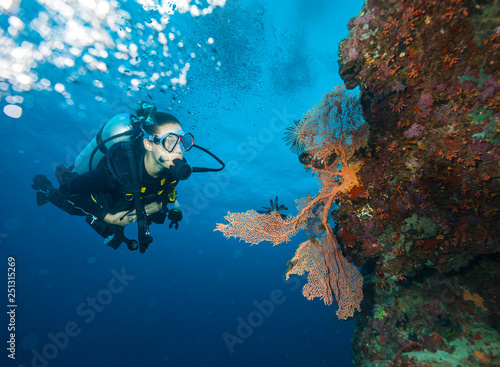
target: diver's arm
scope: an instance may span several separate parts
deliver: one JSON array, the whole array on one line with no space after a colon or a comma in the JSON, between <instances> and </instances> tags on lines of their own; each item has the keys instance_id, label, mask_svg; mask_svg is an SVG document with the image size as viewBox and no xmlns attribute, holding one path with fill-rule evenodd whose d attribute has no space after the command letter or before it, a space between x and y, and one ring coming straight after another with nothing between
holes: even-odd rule
<instances>
[{"instance_id":1,"label":"diver's arm","mask_svg":"<svg viewBox=\"0 0 500 367\"><path fill-rule=\"evenodd\" d=\"M96 192L110 192L119 189L120 185L118 181L110 172L106 167L101 167L94 170L71 178L60 185L59 189L62 194L68 196L78 194Z\"/></svg>"},{"instance_id":2,"label":"diver's arm","mask_svg":"<svg viewBox=\"0 0 500 367\"><path fill-rule=\"evenodd\" d=\"M125 226L137 220L136 210L130 211L124 211L113 214L109 213L106 214L103 219L107 223L117 225ZM148 216L158 212L162 209L162 203L154 202L145 206L145 211Z\"/></svg>"},{"instance_id":3,"label":"diver's arm","mask_svg":"<svg viewBox=\"0 0 500 367\"><path fill-rule=\"evenodd\" d=\"M125 226L136 221L137 219L136 211L135 210L131 212L127 211L125 211L119 212L114 214L108 213L103 219L106 223L116 225Z\"/></svg>"}]
</instances>

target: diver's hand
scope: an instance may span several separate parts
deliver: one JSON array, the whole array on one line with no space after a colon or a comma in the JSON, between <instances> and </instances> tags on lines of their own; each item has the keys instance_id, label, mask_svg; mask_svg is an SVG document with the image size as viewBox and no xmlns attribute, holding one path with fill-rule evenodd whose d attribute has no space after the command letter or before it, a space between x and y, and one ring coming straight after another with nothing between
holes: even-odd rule
<instances>
[{"instance_id":1,"label":"diver's hand","mask_svg":"<svg viewBox=\"0 0 500 367\"><path fill-rule=\"evenodd\" d=\"M147 216L153 214L162 210L162 203L154 202L145 206L144 208Z\"/></svg>"},{"instance_id":2,"label":"diver's hand","mask_svg":"<svg viewBox=\"0 0 500 367\"><path fill-rule=\"evenodd\" d=\"M113 214L108 213L103 219L106 223L116 225L125 226L136 221L137 219L136 211L135 210L131 212L127 211L124 211Z\"/></svg>"}]
</instances>

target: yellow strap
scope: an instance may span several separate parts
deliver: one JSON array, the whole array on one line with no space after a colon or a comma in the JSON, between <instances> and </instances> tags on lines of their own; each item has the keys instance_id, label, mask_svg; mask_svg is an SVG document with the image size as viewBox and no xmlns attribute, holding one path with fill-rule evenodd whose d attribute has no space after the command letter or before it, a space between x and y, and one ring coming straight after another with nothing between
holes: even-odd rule
<instances>
[{"instance_id":1,"label":"yellow strap","mask_svg":"<svg viewBox=\"0 0 500 367\"><path fill-rule=\"evenodd\" d=\"M177 191L174 189L168 196L169 201L171 202L175 202L175 201L177 197Z\"/></svg>"},{"instance_id":2,"label":"yellow strap","mask_svg":"<svg viewBox=\"0 0 500 367\"><path fill-rule=\"evenodd\" d=\"M171 202L175 201L177 196L175 189L174 190L172 193L170 193L168 197ZM161 186L164 186L166 181L164 177L161 181ZM142 187L140 192L144 194L146 191L146 187ZM128 197L132 197L134 195L130 193L128 193L124 194ZM164 191L164 189L163 189L159 191L157 195L160 196ZM92 199L97 203L97 202L91 194ZM177 182L176 180L172 182L170 183L173 184Z\"/></svg>"}]
</instances>

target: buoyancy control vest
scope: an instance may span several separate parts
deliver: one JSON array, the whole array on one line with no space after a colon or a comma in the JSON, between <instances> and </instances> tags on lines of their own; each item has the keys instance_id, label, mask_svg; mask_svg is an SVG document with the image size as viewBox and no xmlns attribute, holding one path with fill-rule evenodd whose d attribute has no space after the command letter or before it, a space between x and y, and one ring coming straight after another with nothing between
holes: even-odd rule
<instances>
[{"instance_id":1,"label":"buoyancy control vest","mask_svg":"<svg viewBox=\"0 0 500 367\"><path fill-rule=\"evenodd\" d=\"M103 126L97 135L76 158L74 165L74 171L79 174L90 172L101 164L112 162L111 170L120 183L121 187L118 195L125 195L130 194L130 203L121 199L117 200L103 193L93 193L91 199L111 212L118 212L120 205L126 204L126 210L136 210L138 230L138 243L140 251L143 254L153 239L150 235L149 228L150 223L146 215L143 199L141 195L141 176L138 170L140 160L137 159L134 147L135 138L140 137L140 130L132 124L134 115L120 114L115 116ZM113 153L109 154L110 149L116 153L123 149L124 156L115 158ZM135 242L127 239L123 236L123 231L119 231L127 244ZM159 199L157 194L155 199Z\"/></svg>"},{"instance_id":2,"label":"buoyancy control vest","mask_svg":"<svg viewBox=\"0 0 500 367\"><path fill-rule=\"evenodd\" d=\"M107 165L111 173L120 183L121 187L119 191L113 193L105 192L97 192L91 194L92 200L103 207L107 211L112 214L119 212L133 210L134 208L134 193L136 183L132 182L132 172L135 171L141 184L140 187L140 198L144 206L154 202L162 202L166 204L175 202L177 197L176 187L179 182L170 174L169 170L165 170L154 182L142 182L144 167L144 154L140 148L133 149L135 167L130 167L126 145L132 144L124 141L113 144L108 150L105 157L107 159L102 159L98 166Z\"/></svg>"}]
</instances>

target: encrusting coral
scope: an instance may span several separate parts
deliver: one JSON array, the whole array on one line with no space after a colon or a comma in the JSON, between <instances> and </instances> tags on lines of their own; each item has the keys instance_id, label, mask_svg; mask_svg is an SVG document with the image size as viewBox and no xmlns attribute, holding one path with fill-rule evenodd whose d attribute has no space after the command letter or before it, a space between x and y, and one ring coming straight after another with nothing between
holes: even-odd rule
<instances>
[{"instance_id":1,"label":"encrusting coral","mask_svg":"<svg viewBox=\"0 0 500 367\"><path fill-rule=\"evenodd\" d=\"M477 365L479 354L498 364L500 343L498 309L500 289L494 282L484 280L488 277L498 280L500 215L500 104L499 63L500 33L498 13L499 1L452 0L448 1L394 0L367 0L360 14L349 22L350 35L339 46L339 72L348 88L359 87L365 120L370 128L369 142L361 157L364 163L357 174L359 185L340 197L341 206L333 214L344 255L364 270L365 282L362 312L355 315L356 327L353 342L356 366L385 366L398 354L396 365L437 366ZM446 281L453 279L452 293L445 302L438 292L430 291L430 284L443 291L436 278ZM466 288L475 300L484 299L482 306L466 305L462 297ZM383 321L374 317L381 309L385 312ZM380 324L394 326L388 334ZM425 351L442 352L434 357ZM482 266L486 274L478 277ZM400 350L412 342L412 348ZM411 298L412 304L402 301ZM412 316L417 311L419 320Z\"/></svg>"}]
</instances>

